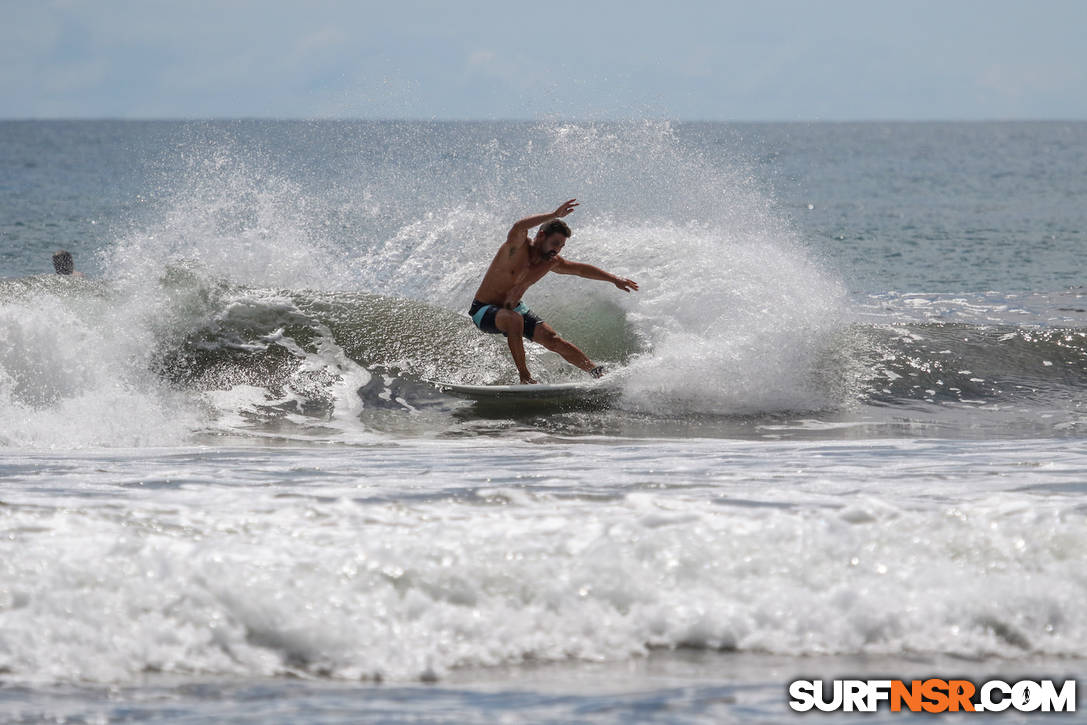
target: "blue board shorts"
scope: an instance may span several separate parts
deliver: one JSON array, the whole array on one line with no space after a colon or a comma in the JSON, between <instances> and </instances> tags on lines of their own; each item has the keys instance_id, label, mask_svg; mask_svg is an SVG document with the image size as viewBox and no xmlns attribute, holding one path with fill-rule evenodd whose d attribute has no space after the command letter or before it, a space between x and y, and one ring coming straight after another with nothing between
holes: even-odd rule
<instances>
[{"instance_id":1,"label":"blue board shorts","mask_svg":"<svg viewBox=\"0 0 1087 725\"><path fill-rule=\"evenodd\" d=\"M495 317L500 308L498 305L484 303L474 299L469 310L469 315L477 327L482 331L489 334L507 335L495 326ZM521 314L524 320L524 326L523 337L532 340L536 326L543 321L530 310L524 303L519 301L512 311Z\"/></svg>"}]
</instances>

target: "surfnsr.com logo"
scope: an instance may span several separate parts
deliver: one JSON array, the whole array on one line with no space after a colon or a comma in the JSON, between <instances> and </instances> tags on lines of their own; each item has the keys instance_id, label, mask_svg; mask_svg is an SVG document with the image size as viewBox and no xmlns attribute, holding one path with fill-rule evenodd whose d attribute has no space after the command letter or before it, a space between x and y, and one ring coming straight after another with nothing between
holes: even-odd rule
<instances>
[{"instance_id":1,"label":"surfnsr.com logo","mask_svg":"<svg viewBox=\"0 0 1087 725\"><path fill-rule=\"evenodd\" d=\"M895 712L901 711L934 713L951 712L1000 712L1010 709L1022 712L1074 712L1076 708L1076 680L1067 680L1059 684L1051 680L1023 680L1011 683L1000 680L990 680L979 684L966 680L929 678L924 680L834 680L825 683L821 680L795 680L788 686L790 709L800 712L818 711L873 712L884 706Z\"/></svg>"}]
</instances>

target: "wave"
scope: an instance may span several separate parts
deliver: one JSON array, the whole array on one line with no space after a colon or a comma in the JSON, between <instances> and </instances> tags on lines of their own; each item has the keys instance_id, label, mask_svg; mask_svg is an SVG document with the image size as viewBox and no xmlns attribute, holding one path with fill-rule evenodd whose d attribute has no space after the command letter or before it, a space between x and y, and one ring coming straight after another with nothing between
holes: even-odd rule
<instances>
[{"instance_id":1,"label":"wave","mask_svg":"<svg viewBox=\"0 0 1087 725\"><path fill-rule=\"evenodd\" d=\"M211 321L163 354L157 369L172 382L202 388L242 383L280 390L287 375L323 342L330 342L363 367L408 380L437 380L481 384L511 381L514 372L502 338L479 335L464 314L414 301L365 294L235 290ZM1074 393L1087 385L1087 331L1080 329L1047 329L932 323L895 325L854 324L829 334L817 344L812 370L794 369L789 374L803 378L827 400L841 405L850 397L871 404L1009 401L1038 399L1063 392ZM644 384L638 369L674 353L646 348L645 335L618 308L603 305L588 309L555 308L549 318L572 339L580 340L589 354L612 365L628 389L628 406ZM706 379L660 392L662 396L673 395L672 410L688 393L706 398L720 393L719 381ZM530 344L537 365L546 367L551 379L578 379L579 372ZM761 367L763 385L780 390L771 371ZM804 411L804 399L783 401L784 410ZM751 403L742 410L724 408L699 411L731 415L750 410ZM698 361L720 366L718 360ZM776 406L757 412L775 412Z\"/></svg>"},{"instance_id":2,"label":"wave","mask_svg":"<svg viewBox=\"0 0 1087 725\"><path fill-rule=\"evenodd\" d=\"M1077 403L1087 383L1087 330L1080 328L1037 328L1002 325L978 326L961 324L932 323L858 328L857 332L863 339L859 357L867 366L868 376L863 389L864 398L871 402L892 404L920 400L928 402L999 403L1048 400L1064 396L1069 403Z\"/></svg>"},{"instance_id":3,"label":"wave","mask_svg":"<svg viewBox=\"0 0 1087 725\"><path fill-rule=\"evenodd\" d=\"M560 331L611 368L622 392L608 407L572 420L506 407L465 410L464 403L439 394L427 381L490 383L512 381L515 373L502 337L480 335L463 313L421 301L366 293L256 288L207 279L187 268L170 268L157 284L155 303L127 297L132 291L103 282L80 282L44 277L0 283L0 325L9 344L0 355L1 440L8 446L165 445L221 434L299 436L305 439L372 440L374 435L443 432L478 418L529 415L528 420L576 433L625 420L658 421L657 431L685 434L691 421L814 414L842 418L876 409L929 411L1024 410L1042 415L1061 414L1057 424L1080 419L1087 376L1087 330L948 323L850 324L793 339L781 331L762 340L757 318L722 358L712 319L657 338L652 328L658 318L608 302L570 301L538 308ZM581 373L538 346L528 345L530 365L551 381L580 379Z\"/></svg>"},{"instance_id":4,"label":"wave","mask_svg":"<svg viewBox=\"0 0 1087 725\"><path fill-rule=\"evenodd\" d=\"M403 681L444 675L452 670L529 662L628 661L656 650L690 649L802 656L834 654L912 656L943 653L965 658L1077 657L1087 645L1087 628L1082 617L1084 527L1082 510L1070 496L1039 497L1027 491L972 492L958 508L939 495L928 501L867 493L842 502L841 487L865 484L838 461L821 469L839 482L822 493L775 490L768 469L752 475L772 493L747 500L739 472L723 496L719 479L706 476L704 494L686 471L705 464L704 454L682 442L655 458L583 451L585 470L606 479L619 461L639 472L628 484L571 494L558 466L532 484L482 485L478 462L510 462L510 452L426 442L436 460L421 468L416 446L374 457L331 451L316 470L312 455L240 461L235 455L181 456L159 468L94 483L78 478L96 499L57 507L44 497L7 505L7 527L20 554L0 560L0 605L6 626L0 635L0 675L11 682L128 682L151 673L253 677L284 675ZM888 460L921 460L940 471L941 447L904 442ZM662 465L684 471L681 496L639 476ZM985 448L984 460L1007 471L1032 454L1030 445L1003 454L997 445ZM223 466L238 466L262 484L242 488L221 481ZM829 455L816 444L782 456ZM512 460L525 463L538 453L524 443ZM138 486L145 508L118 492ZM732 448L714 459L727 462L748 453ZM405 470L420 479L404 490Z\"/></svg>"}]
</instances>

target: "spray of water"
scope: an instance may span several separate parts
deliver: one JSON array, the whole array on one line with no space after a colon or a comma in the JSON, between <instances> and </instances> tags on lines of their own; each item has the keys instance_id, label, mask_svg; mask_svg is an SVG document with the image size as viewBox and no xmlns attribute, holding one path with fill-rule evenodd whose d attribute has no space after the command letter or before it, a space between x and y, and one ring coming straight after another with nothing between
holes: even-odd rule
<instances>
[{"instance_id":1,"label":"spray of water","mask_svg":"<svg viewBox=\"0 0 1087 725\"><path fill-rule=\"evenodd\" d=\"M638 281L642 291L628 295L605 283L552 275L532 289L525 300L559 331L616 372L626 407L670 415L812 409L837 405L842 397L819 382L815 370L839 323L844 297L843 287L816 262L777 210L764 185L733 151L661 121L617 124L468 125L366 124L356 127L301 126L276 138L263 126L192 139L164 167L156 204L99 256L106 279L76 297L42 287L29 296L6 295L0 313L9 345L0 370L0 402L20 424L3 432L7 444L52 445L62 441L121 445L168 442L239 414L237 396L180 390L155 375L165 354L241 305L280 307L284 291L365 292L415 303L412 330L383 331L413 339L425 334L426 322L466 310L485 269L513 221L577 196L583 205L568 220L575 230L564 255ZM273 327L245 344L281 347L296 358L298 371L324 367L333 386L369 380L367 371L349 366L368 356L364 341L341 339L314 320L325 336L302 347ZM478 342L425 359L390 344L390 360L411 375L481 380L501 377L502 340L478 336ZM533 365L564 370L554 356L530 345ZM351 395L330 391L346 413ZM466 316L454 320L474 335ZM235 386L223 379L221 394Z\"/></svg>"},{"instance_id":2,"label":"spray of water","mask_svg":"<svg viewBox=\"0 0 1087 725\"><path fill-rule=\"evenodd\" d=\"M383 294L412 296L455 309L465 308L485 268L512 221L524 215L546 211L565 198L577 196L583 205L568 220L575 230L564 255L639 281L642 291L628 295L599 282L551 276L530 291L530 304L559 330L592 328L596 318L597 334L579 342L591 348L609 308L617 305L641 344L611 362L630 363L622 372L626 405L679 415L693 412L736 413L825 408L840 403L840 393L816 381L814 370L840 324L846 296L842 285L818 263L776 209L768 191L743 161L723 148L691 141L665 122L598 125L547 125L523 129L515 140L489 142L467 167L442 169L440 178L455 178L472 191L450 206L420 209L414 220L367 247L355 274L362 285Z\"/></svg>"}]
</instances>

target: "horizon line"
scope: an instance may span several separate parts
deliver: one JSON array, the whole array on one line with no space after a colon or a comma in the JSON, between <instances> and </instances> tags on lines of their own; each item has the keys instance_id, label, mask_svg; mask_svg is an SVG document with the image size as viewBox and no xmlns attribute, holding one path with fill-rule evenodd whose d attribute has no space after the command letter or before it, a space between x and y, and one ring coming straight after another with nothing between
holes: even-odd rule
<instances>
[{"instance_id":1,"label":"horizon line","mask_svg":"<svg viewBox=\"0 0 1087 725\"><path fill-rule=\"evenodd\" d=\"M627 123L644 121L690 124L807 124L938 123L1084 123L1087 118L1036 117L918 118L874 117L870 118L738 119L643 117L573 118L458 118L311 116L161 116L133 117L103 115L99 116L0 116L0 122L165 122L172 123L195 122L235 122L252 121L275 122L362 122L385 123L510 123L530 124L551 123Z\"/></svg>"}]
</instances>

